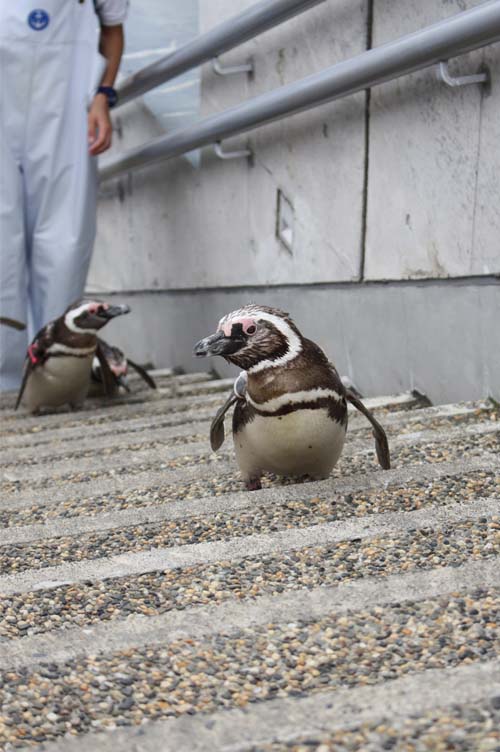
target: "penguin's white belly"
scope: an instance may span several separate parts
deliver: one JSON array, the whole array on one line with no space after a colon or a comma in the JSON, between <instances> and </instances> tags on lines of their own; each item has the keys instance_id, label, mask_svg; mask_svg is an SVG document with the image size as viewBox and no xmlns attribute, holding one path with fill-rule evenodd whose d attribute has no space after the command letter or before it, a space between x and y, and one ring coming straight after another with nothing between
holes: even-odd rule
<instances>
[{"instance_id":1,"label":"penguin's white belly","mask_svg":"<svg viewBox=\"0 0 500 752\"><path fill-rule=\"evenodd\" d=\"M340 457L346 436L346 428L331 418L326 409L299 409L285 415L265 417L257 415L239 430L234 437L236 458L241 471L246 478L252 478L264 471L272 472L279 475L294 476L309 475L316 478L326 478Z\"/></svg>"},{"instance_id":2,"label":"penguin's white belly","mask_svg":"<svg viewBox=\"0 0 500 752\"><path fill-rule=\"evenodd\" d=\"M55 407L68 403L75 406L80 405L86 397L89 385L91 365L93 355L86 357L51 357L40 367L35 369L30 375L27 382L23 398L23 402L30 411L35 411L42 407Z\"/></svg>"}]
</instances>

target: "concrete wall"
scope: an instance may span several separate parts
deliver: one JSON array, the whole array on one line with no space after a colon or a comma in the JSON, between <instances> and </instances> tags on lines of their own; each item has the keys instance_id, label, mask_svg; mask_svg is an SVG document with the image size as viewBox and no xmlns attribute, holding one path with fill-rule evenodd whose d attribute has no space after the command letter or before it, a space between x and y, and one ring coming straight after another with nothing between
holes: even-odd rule
<instances>
[{"instance_id":1,"label":"concrete wall","mask_svg":"<svg viewBox=\"0 0 500 752\"><path fill-rule=\"evenodd\" d=\"M212 330L221 314L252 299L287 308L308 335L319 342L366 395L418 387L440 402L500 393L500 290L495 275L500 274L500 209L498 200L499 144L500 45L452 61L451 70L465 73L487 64L493 76L489 94L475 86L453 91L437 80L435 71L424 71L343 100L266 127L224 144L228 148L250 142L254 155L253 167L244 160L220 162L209 149L203 151L198 167L181 158L108 183L102 187L98 241L89 283L91 291L125 297L136 309L126 325L134 330L134 358L189 368L204 366L191 360L192 342ZM399 0L327 0L323 4L223 56L227 65L253 57L256 75L219 78L208 65L202 69L202 117L364 51L371 39L376 46L479 3L460 0ZM157 127L139 103L118 110L119 129L116 152L156 135ZM201 32L252 3L246 0L200 0ZM278 191L286 198L287 211L293 215L293 242L290 250L275 234ZM123 343L128 333L116 324L116 338Z\"/></svg>"},{"instance_id":2,"label":"concrete wall","mask_svg":"<svg viewBox=\"0 0 500 752\"><path fill-rule=\"evenodd\" d=\"M450 71L458 75L475 72L483 65L488 65L494 78L491 91L474 85L451 89L436 79L435 69L418 73L373 89L370 103L368 221L365 270L367 279L399 279L493 274L500 272L500 204L492 199L492 190L498 193L498 173L500 154L497 147L500 128L498 114L500 103L500 50L499 45L450 61ZM461 0L444 1L399 2L396 9L392 0L376 0L374 7L373 42L376 46L480 3Z\"/></svg>"}]
</instances>

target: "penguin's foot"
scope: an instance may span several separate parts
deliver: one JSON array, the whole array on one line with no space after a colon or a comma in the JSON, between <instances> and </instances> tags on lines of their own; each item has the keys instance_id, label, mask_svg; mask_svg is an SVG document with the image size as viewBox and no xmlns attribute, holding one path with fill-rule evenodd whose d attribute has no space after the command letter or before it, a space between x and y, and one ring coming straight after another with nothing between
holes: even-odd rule
<instances>
[{"instance_id":1,"label":"penguin's foot","mask_svg":"<svg viewBox=\"0 0 500 752\"><path fill-rule=\"evenodd\" d=\"M245 481L245 486L248 491L260 490L262 487L260 476L255 478L251 478Z\"/></svg>"}]
</instances>

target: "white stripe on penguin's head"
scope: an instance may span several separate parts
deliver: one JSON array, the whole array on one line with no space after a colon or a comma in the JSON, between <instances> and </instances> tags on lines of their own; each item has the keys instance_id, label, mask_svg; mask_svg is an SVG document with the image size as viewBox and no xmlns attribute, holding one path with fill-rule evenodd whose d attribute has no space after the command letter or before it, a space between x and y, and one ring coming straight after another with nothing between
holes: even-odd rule
<instances>
[{"instance_id":1,"label":"white stripe on penguin's head","mask_svg":"<svg viewBox=\"0 0 500 752\"><path fill-rule=\"evenodd\" d=\"M79 334L91 334L95 336L96 332L95 328L85 329L78 326L75 321L79 316L90 308L90 307L100 305L95 301L87 301L74 308L70 309L64 316L64 323L67 328L74 333Z\"/></svg>"},{"instance_id":2,"label":"white stripe on penguin's head","mask_svg":"<svg viewBox=\"0 0 500 752\"><path fill-rule=\"evenodd\" d=\"M264 320L272 324L283 336L286 340L287 344L287 350L284 354L277 358L270 357L260 361L246 369L249 374L257 373L266 369L280 367L294 360L302 351L302 345L301 338L297 332L290 324L285 316L259 307L255 305L250 305L226 315L221 319L218 326L218 330L222 331L229 337L233 324L239 322L243 322L244 329L248 319L251 319L255 321Z\"/></svg>"}]
</instances>

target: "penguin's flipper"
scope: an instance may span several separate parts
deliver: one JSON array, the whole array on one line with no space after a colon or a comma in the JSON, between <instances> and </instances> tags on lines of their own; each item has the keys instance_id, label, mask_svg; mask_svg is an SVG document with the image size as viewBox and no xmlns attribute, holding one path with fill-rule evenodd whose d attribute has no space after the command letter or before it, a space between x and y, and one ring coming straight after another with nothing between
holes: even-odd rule
<instances>
[{"instance_id":1,"label":"penguin's flipper","mask_svg":"<svg viewBox=\"0 0 500 752\"><path fill-rule=\"evenodd\" d=\"M375 438L376 451L379 463L383 469L390 469L390 452L387 437L384 429L372 414L356 396L348 389L346 389L346 399L353 404L369 421L373 427L373 434Z\"/></svg>"},{"instance_id":2,"label":"penguin's flipper","mask_svg":"<svg viewBox=\"0 0 500 752\"><path fill-rule=\"evenodd\" d=\"M52 342L53 321L41 329L37 334L29 346L27 351L27 355L24 364L23 377L14 409L17 410L22 399L25 388L29 377L36 367L43 364L47 357L47 352Z\"/></svg>"},{"instance_id":3,"label":"penguin's flipper","mask_svg":"<svg viewBox=\"0 0 500 752\"><path fill-rule=\"evenodd\" d=\"M29 358L26 358L24 366L23 376L16 402L14 410L17 410L21 402L22 398L29 376L34 369L35 366Z\"/></svg>"},{"instance_id":4,"label":"penguin's flipper","mask_svg":"<svg viewBox=\"0 0 500 752\"><path fill-rule=\"evenodd\" d=\"M95 356L98 360L100 365L100 375L106 397L112 397L116 384L116 380L111 370L103 349L99 341L98 340L96 347Z\"/></svg>"},{"instance_id":5,"label":"penguin's flipper","mask_svg":"<svg viewBox=\"0 0 500 752\"><path fill-rule=\"evenodd\" d=\"M225 439L224 422L225 413L240 399L233 392L220 409L217 412L211 424L210 431L210 444L213 451L217 451L222 445Z\"/></svg>"},{"instance_id":6,"label":"penguin's flipper","mask_svg":"<svg viewBox=\"0 0 500 752\"><path fill-rule=\"evenodd\" d=\"M0 317L0 324L2 324L21 331L26 329L26 325L20 321L7 317Z\"/></svg>"},{"instance_id":7,"label":"penguin's flipper","mask_svg":"<svg viewBox=\"0 0 500 752\"><path fill-rule=\"evenodd\" d=\"M148 373L144 368L131 360L127 358L127 362L141 377L148 385L151 389L157 389L156 383L152 377Z\"/></svg>"}]
</instances>

